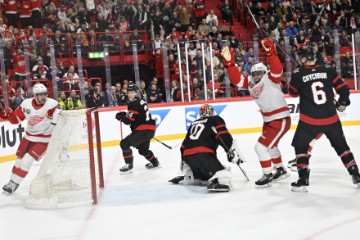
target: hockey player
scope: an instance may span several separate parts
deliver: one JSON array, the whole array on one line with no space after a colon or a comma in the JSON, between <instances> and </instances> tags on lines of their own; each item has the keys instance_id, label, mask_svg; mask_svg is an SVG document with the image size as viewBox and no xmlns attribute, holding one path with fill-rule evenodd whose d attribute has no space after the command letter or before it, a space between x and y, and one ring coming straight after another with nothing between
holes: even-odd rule
<instances>
[{"instance_id":1,"label":"hockey player","mask_svg":"<svg viewBox=\"0 0 360 240\"><path fill-rule=\"evenodd\" d=\"M282 163L281 154L277 146L280 140L289 129L291 124L290 113L282 91L280 85L283 70L282 65L277 55L276 47L270 38L266 38L261 41L263 47L267 54L268 60L270 64L270 70L261 62L252 66L250 77L245 76L240 73L234 62L234 54L226 47L223 48L222 55L225 61L224 63L231 81L235 85L240 88L248 88L252 96L259 107L264 121L262 133L255 146L255 150L258 156L263 172L263 176L255 182L257 187L264 187L271 186L273 180L277 181L289 176L285 168ZM276 171L272 174L272 163Z\"/></svg>"},{"instance_id":2,"label":"hockey player","mask_svg":"<svg viewBox=\"0 0 360 240\"><path fill-rule=\"evenodd\" d=\"M189 128L181 147L182 167L185 176L178 176L168 181L177 184L183 180L188 184L200 183L203 181L208 181L207 189L210 191L219 192L229 192L231 185L231 175L229 169L227 169L221 164L216 155L216 150L220 144L227 152L228 159L231 163L235 157L233 142L233 138L227 129L224 120L219 116L215 115L215 112L212 106L206 104L200 107L199 114L200 118L192 122L191 126ZM213 130L214 127L216 131Z\"/></svg>"},{"instance_id":3,"label":"hockey player","mask_svg":"<svg viewBox=\"0 0 360 240\"><path fill-rule=\"evenodd\" d=\"M123 152L123 156L125 161L125 165L121 168L120 167L120 172L125 173L131 173L133 168L133 156L132 151L129 147L134 147L138 149L139 154L145 157L149 162L144 166L149 169L154 168L159 166L159 162L150 149L149 151L150 144L150 140L155 136L155 132L156 128L155 122L152 118L148 107L145 101L141 100L137 95L137 86L133 84L129 84L127 91L127 95L129 100L127 112L118 112L116 115L116 119L130 126L132 133L125 138L120 142L120 146Z\"/></svg>"},{"instance_id":4,"label":"hockey player","mask_svg":"<svg viewBox=\"0 0 360 240\"><path fill-rule=\"evenodd\" d=\"M348 146L344 135L341 123L336 110L343 112L350 103L349 96L350 95L349 88L338 75L335 69L315 64L315 53L311 44L310 44L305 55L302 56L302 61L305 62L303 66L295 70L291 78L289 89L289 93L294 97L300 96L300 119L292 143L295 149L299 179L291 184L293 191L300 191L307 192L309 184L309 156L307 150L310 142L320 133L325 134L328 139L352 177L352 181L360 187L360 177L359 170L353 155ZM334 105L334 88L339 95L339 98Z\"/></svg>"},{"instance_id":5,"label":"hockey player","mask_svg":"<svg viewBox=\"0 0 360 240\"><path fill-rule=\"evenodd\" d=\"M47 97L47 88L42 84L38 83L33 86L33 93L34 97L30 99L25 99L21 104L14 112L9 108L5 108L0 117L7 120L13 124L18 124L24 120L27 120L27 124L25 136L21 141L16 153L17 158L14 166L12 169L12 173L9 182L2 187L4 191L10 194L15 192L21 182L26 176L30 169L35 159L38 162L45 152L46 150L54 128L61 114L61 109L58 103L53 99Z\"/></svg>"}]
</instances>

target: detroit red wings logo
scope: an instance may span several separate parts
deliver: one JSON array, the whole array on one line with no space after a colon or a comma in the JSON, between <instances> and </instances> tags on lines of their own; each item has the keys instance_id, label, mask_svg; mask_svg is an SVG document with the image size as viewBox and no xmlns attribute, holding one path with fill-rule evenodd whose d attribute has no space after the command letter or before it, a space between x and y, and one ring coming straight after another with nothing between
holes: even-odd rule
<instances>
[{"instance_id":1,"label":"detroit red wings logo","mask_svg":"<svg viewBox=\"0 0 360 240\"><path fill-rule=\"evenodd\" d=\"M258 99L262 92L263 92L264 88L264 83L260 83L260 84L254 86L251 90L251 94L254 99Z\"/></svg>"},{"instance_id":2,"label":"detroit red wings logo","mask_svg":"<svg viewBox=\"0 0 360 240\"><path fill-rule=\"evenodd\" d=\"M38 123L42 121L45 117L46 116L37 115L30 117L30 119L28 121L28 123L32 126L34 126Z\"/></svg>"}]
</instances>

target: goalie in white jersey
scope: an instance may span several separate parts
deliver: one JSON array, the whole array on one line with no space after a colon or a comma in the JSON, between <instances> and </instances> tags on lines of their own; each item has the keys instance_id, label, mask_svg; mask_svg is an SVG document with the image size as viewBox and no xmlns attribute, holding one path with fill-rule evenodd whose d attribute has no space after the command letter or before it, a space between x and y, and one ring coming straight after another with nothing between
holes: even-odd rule
<instances>
[{"instance_id":1,"label":"goalie in white jersey","mask_svg":"<svg viewBox=\"0 0 360 240\"><path fill-rule=\"evenodd\" d=\"M289 130L291 123L289 110L279 83L282 79L283 67L277 55L276 47L270 38L266 38L261 41L263 47L267 54L267 60L270 64L270 70L261 62L252 66L251 71L251 77L244 76L239 71L234 62L234 53L226 47L222 49L222 55L225 61L224 65L233 84L240 88L248 88L252 96L259 107L264 121L262 133L255 146L255 150L259 158L264 176L254 183L258 186L271 186L272 180L276 181L289 176L282 163L281 155L277 145L284 134ZM272 174L272 164L275 168L275 172Z\"/></svg>"},{"instance_id":2,"label":"goalie in white jersey","mask_svg":"<svg viewBox=\"0 0 360 240\"><path fill-rule=\"evenodd\" d=\"M47 88L42 84L37 83L33 87L33 92L34 98L25 99L21 104L14 112L9 108L5 108L0 115L0 117L8 121L13 124L18 124L24 120L27 120L27 124L25 136L21 141L16 153L17 158L14 166L13 166L10 180L7 184L3 186L3 190L8 193L12 193L15 192L21 182L25 177L29 171L35 159L37 161L42 157L46 150L54 128L61 114L61 109L57 101L47 97Z\"/></svg>"}]
</instances>

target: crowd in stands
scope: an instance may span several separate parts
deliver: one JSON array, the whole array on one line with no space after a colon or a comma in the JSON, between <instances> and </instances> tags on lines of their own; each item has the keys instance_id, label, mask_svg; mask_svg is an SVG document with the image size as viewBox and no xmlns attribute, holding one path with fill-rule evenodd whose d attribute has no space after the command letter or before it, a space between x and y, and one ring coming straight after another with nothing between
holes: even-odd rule
<instances>
[{"instance_id":1,"label":"crowd in stands","mask_svg":"<svg viewBox=\"0 0 360 240\"><path fill-rule=\"evenodd\" d=\"M205 11L205 0L76 0L72 1L62 0L24 0L18 1L0 0L1 7L0 16L0 38L5 41L4 54L7 78L11 83L16 96L21 98L26 91L24 81L27 75L25 65L24 46L28 45L31 79L51 80L54 67L58 80L59 98L64 109L74 109L81 108L79 93L79 78L73 65L63 66L63 62L57 62L57 66L51 66L49 44L53 43L55 47L56 57L66 57L69 51L74 51L66 43L69 37L80 41L83 52L92 47L96 39L102 48L103 43L108 43L110 54L115 53L120 49L131 50L131 43L136 43L140 54L147 46L143 36L138 33L143 32L150 36L155 61L156 75L141 81L140 90L143 97L150 103L165 101L162 58L162 47L166 46L168 50L170 85L171 97L173 101L192 99L212 98L212 76L214 80L215 97L224 97L228 90L226 73L220 56L221 48L226 45L234 49L236 63L243 74L249 75L252 65L261 59L256 58L251 44L242 42L241 36L236 36L231 30L233 19L233 1L222 0L218 6L222 16L215 15L214 10ZM281 0L263 1L248 1L248 5L265 31L281 46L285 46L285 36L290 37L291 53L296 59L296 51L309 39L317 43L318 59L320 63L334 65L334 30L339 31L340 47L351 47L351 32L359 26L359 0L332 0L327 4L320 20L314 25L317 15L321 10L325 1L293 0ZM105 85L100 82L86 87L87 106L113 106L126 104L126 91L128 80L114 81L112 86ZM341 62L344 78L353 76L351 55L349 51L344 54ZM229 93L233 96L244 96L249 94L247 90L233 88ZM185 62L189 62L190 92L188 89ZM210 67L210 54L213 58L214 70L212 75ZM285 64L285 54L278 50L281 60ZM182 55L178 56L177 44L179 44ZM260 39L266 36L262 31L258 33ZM205 55L205 74L203 70L203 55ZM245 6L243 16L249 15ZM187 46L188 57L184 54ZM203 42L205 51L201 52ZM181 92L181 84L183 88L183 96ZM182 64L179 70L179 60ZM212 49L208 46L212 43ZM16 98L13 102L19 102ZM131 35L126 33L132 31Z\"/></svg>"}]
</instances>

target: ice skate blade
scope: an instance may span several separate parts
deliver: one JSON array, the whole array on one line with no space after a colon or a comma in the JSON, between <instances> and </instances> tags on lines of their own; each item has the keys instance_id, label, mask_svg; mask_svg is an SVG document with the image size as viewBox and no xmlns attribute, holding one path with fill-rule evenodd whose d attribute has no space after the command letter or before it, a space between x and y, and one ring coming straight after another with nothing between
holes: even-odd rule
<instances>
[{"instance_id":1,"label":"ice skate blade","mask_svg":"<svg viewBox=\"0 0 360 240\"><path fill-rule=\"evenodd\" d=\"M308 190L307 186L295 187L294 185L291 189L291 191L296 192L308 192Z\"/></svg>"},{"instance_id":2,"label":"ice skate blade","mask_svg":"<svg viewBox=\"0 0 360 240\"><path fill-rule=\"evenodd\" d=\"M274 182L276 182L286 178L290 177L290 175L291 174L287 173L283 175L282 175L278 178L277 179L273 179Z\"/></svg>"},{"instance_id":3,"label":"ice skate blade","mask_svg":"<svg viewBox=\"0 0 360 240\"><path fill-rule=\"evenodd\" d=\"M133 173L133 170L129 170L125 172L120 171L120 175L129 175Z\"/></svg>"},{"instance_id":4,"label":"ice skate blade","mask_svg":"<svg viewBox=\"0 0 360 240\"><path fill-rule=\"evenodd\" d=\"M149 168L145 166L145 168L149 170L154 169L163 168L161 167L163 166L159 165L155 167L151 167Z\"/></svg>"},{"instance_id":5,"label":"ice skate blade","mask_svg":"<svg viewBox=\"0 0 360 240\"><path fill-rule=\"evenodd\" d=\"M229 189L206 189L210 192L215 192L213 193L218 192L228 192L231 190Z\"/></svg>"},{"instance_id":6,"label":"ice skate blade","mask_svg":"<svg viewBox=\"0 0 360 240\"><path fill-rule=\"evenodd\" d=\"M259 185L255 184L255 188L261 189L262 188L267 188L272 186L272 182L262 185Z\"/></svg>"}]
</instances>

